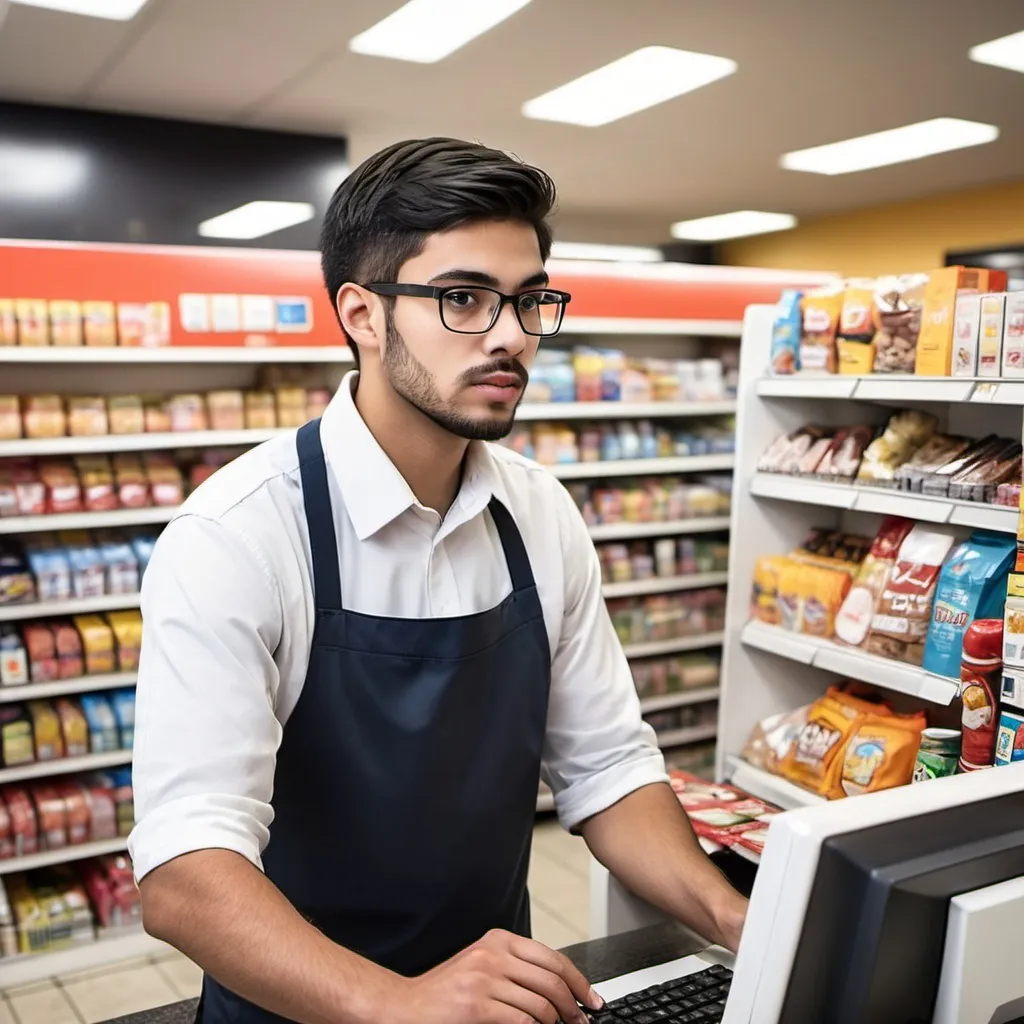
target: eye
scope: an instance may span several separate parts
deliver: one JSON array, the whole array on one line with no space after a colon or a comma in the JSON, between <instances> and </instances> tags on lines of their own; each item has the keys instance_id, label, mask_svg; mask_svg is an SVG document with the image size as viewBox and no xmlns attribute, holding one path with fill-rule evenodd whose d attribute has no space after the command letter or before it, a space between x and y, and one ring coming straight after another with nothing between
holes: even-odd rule
<instances>
[{"instance_id":1,"label":"eye","mask_svg":"<svg viewBox=\"0 0 1024 1024\"><path fill-rule=\"evenodd\" d=\"M477 298L471 291L461 290L456 291L450 291L445 294L445 302L454 309L461 310L467 310L473 307L477 303Z\"/></svg>"},{"instance_id":2,"label":"eye","mask_svg":"<svg viewBox=\"0 0 1024 1024\"><path fill-rule=\"evenodd\" d=\"M519 307L522 312L534 312L538 307L540 303L539 297L534 294L525 294L520 296L519 301Z\"/></svg>"}]
</instances>

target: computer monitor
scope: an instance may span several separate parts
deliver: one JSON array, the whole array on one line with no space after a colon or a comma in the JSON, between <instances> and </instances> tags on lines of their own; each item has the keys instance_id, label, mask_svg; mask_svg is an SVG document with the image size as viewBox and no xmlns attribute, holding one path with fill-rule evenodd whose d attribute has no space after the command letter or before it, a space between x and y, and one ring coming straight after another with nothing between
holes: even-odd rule
<instances>
[{"instance_id":1,"label":"computer monitor","mask_svg":"<svg viewBox=\"0 0 1024 1024\"><path fill-rule=\"evenodd\" d=\"M1024 914L1024 763L924 783L787 813L773 820L752 895L749 913L722 1024L1006 1024L1024 1016L1024 946L1019 937Z\"/></svg>"}]
</instances>

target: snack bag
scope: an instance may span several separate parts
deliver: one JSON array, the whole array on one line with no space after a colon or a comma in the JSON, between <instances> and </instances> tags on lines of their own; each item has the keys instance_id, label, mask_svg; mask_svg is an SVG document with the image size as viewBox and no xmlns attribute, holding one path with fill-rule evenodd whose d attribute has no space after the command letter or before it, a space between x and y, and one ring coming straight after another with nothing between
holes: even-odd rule
<instances>
[{"instance_id":1,"label":"snack bag","mask_svg":"<svg viewBox=\"0 0 1024 1024\"><path fill-rule=\"evenodd\" d=\"M833 438L829 448L815 470L815 475L833 482L850 482L857 474L864 454L874 435L874 429L866 425L857 425L839 429Z\"/></svg>"},{"instance_id":2,"label":"snack bag","mask_svg":"<svg viewBox=\"0 0 1024 1024\"><path fill-rule=\"evenodd\" d=\"M867 714L858 724L851 734L845 752L840 779L841 791L838 795L852 796L881 790L911 783L922 733L927 724L925 713L919 712L911 715L885 714Z\"/></svg>"},{"instance_id":3,"label":"snack bag","mask_svg":"<svg viewBox=\"0 0 1024 1024\"><path fill-rule=\"evenodd\" d=\"M871 442L865 451L857 476L857 483L888 487L893 486L897 470L934 434L937 423L935 416L915 410L908 410L891 416L882 435Z\"/></svg>"},{"instance_id":4,"label":"snack bag","mask_svg":"<svg viewBox=\"0 0 1024 1024\"><path fill-rule=\"evenodd\" d=\"M753 766L778 774L782 762L788 754L795 740L807 723L810 705L805 705L791 712L786 712L771 716L756 725L742 752L742 757Z\"/></svg>"},{"instance_id":5,"label":"snack bag","mask_svg":"<svg viewBox=\"0 0 1024 1024\"><path fill-rule=\"evenodd\" d=\"M844 294L837 335L839 373L849 375L863 375L871 373L875 356L874 338L875 334L874 309L874 280L860 279L848 282Z\"/></svg>"},{"instance_id":6,"label":"snack bag","mask_svg":"<svg viewBox=\"0 0 1024 1024\"><path fill-rule=\"evenodd\" d=\"M867 649L870 653L920 666L923 661L924 645L931 618L932 606L940 568L952 545L953 538L948 534L928 529L921 525L915 525L901 545L899 554L882 589L867 642Z\"/></svg>"},{"instance_id":7,"label":"snack bag","mask_svg":"<svg viewBox=\"0 0 1024 1024\"><path fill-rule=\"evenodd\" d=\"M750 613L751 617L771 625L779 625L781 616L778 603L779 578L783 568L790 560L784 556L762 556L755 564Z\"/></svg>"},{"instance_id":8,"label":"snack bag","mask_svg":"<svg viewBox=\"0 0 1024 1024\"><path fill-rule=\"evenodd\" d=\"M885 518L835 620L835 639L841 644L852 646L861 646L867 637L882 590L894 564L900 547L913 526L911 521L900 517L890 516Z\"/></svg>"},{"instance_id":9,"label":"snack bag","mask_svg":"<svg viewBox=\"0 0 1024 1024\"><path fill-rule=\"evenodd\" d=\"M936 591L933 612L925 646L923 665L926 670L950 678L959 678L964 633L969 623L977 619L991 619L1002 614L1007 576L1013 564L1017 545L1012 537L976 530L968 540L956 546L941 571Z\"/></svg>"},{"instance_id":10,"label":"snack bag","mask_svg":"<svg viewBox=\"0 0 1024 1024\"><path fill-rule=\"evenodd\" d=\"M802 567L800 588L801 604L800 628L802 633L828 639L834 635L835 618L842 606L851 584L850 573L839 569L832 569L811 565Z\"/></svg>"},{"instance_id":11,"label":"snack bag","mask_svg":"<svg viewBox=\"0 0 1024 1024\"><path fill-rule=\"evenodd\" d=\"M65 757L65 749L60 720L56 711L48 701L42 700L29 701L27 707L32 720L35 746L35 757L37 761L47 761Z\"/></svg>"},{"instance_id":12,"label":"snack bag","mask_svg":"<svg viewBox=\"0 0 1024 1024\"><path fill-rule=\"evenodd\" d=\"M802 619L803 571L805 567L792 559L787 559L780 569L778 580L777 604L779 616L778 626L786 630L796 632L801 631Z\"/></svg>"},{"instance_id":13,"label":"snack bag","mask_svg":"<svg viewBox=\"0 0 1024 1024\"><path fill-rule=\"evenodd\" d=\"M916 353L922 318L922 309L925 291L929 278L927 274L908 274L903 276L882 278L877 282L874 299L877 327L875 338L876 349L873 369L874 373L915 373Z\"/></svg>"},{"instance_id":14,"label":"snack bag","mask_svg":"<svg viewBox=\"0 0 1024 1024\"><path fill-rule=\"evenodd\" d=\"M833 374L838 370L836 336L843 298L843 290L838 287L827 287L805 294L801 302L802 316L802 328L799 355L800 370L804 373Z\"/></svg>"},{"instance_id":15,"label":"snack bag","mask_svg":"<svg viewBox=\"0 0 1024 1024\"><path fill-rule=\"evenodd\" d=\"M789 375L800 369L799 359L802 324L801 304L802 294L795 290L785 290L781 293L776 310L776 318L773 326L771 346L771 373L775 375Z\"/></svg>"}]
</instances>

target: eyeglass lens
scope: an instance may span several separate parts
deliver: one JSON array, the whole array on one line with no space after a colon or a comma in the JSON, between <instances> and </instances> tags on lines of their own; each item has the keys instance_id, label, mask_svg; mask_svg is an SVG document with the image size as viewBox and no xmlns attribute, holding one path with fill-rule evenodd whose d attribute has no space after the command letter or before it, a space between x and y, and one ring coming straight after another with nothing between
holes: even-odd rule
<instances>
[{"instance_id":1,"label":"eyeglass lens","mask_svg":"<svg viewBox=\"0 0 1024 1024\"><path fill-rule=\"evenodd\" d=\"M444 324L449 330L466 333L484 333L492 327L497 319L501 297L499 293L491 289L466 287L453 289L445 293L441 300L441 316ZM560 326L564 301L558 293L540 290L521 293L517 298L516 309L521 326L527 333L539 336L555 334Z\"/></svg>"}]
</instances>

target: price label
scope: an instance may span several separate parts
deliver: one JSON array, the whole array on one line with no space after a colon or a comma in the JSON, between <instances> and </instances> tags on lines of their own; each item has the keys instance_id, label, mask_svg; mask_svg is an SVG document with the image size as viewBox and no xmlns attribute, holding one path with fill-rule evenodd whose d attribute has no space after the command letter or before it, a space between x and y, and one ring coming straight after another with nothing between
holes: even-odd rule
<instances>
[{"instance_id":1,"label":"price label","mask_svg":"<svg viewBox=\"0 0 1024 1024\"><path fill-rule=\"evenodd\" d=\"M998 383L993 383L983 382L976 385L971 395L971 402L987 402L991 403L995 400L999 387Z\"/></svg>"}]
</instances>

